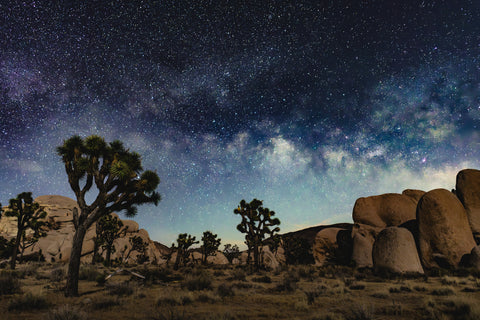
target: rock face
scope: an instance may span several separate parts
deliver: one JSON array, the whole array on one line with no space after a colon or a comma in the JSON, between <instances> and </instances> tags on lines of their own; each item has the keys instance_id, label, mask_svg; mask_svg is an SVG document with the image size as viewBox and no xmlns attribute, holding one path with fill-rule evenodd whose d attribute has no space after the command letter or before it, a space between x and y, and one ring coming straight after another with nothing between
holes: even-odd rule
<instances>
[{"instance_id":1,"label":"rock face","mask_svg":"<svg viewBox=\"0 0 480 320\"><path fill-rule=\"evenodd\" d=\"M452 192L444 189L435 189L427 193L420 199L417 209L417 217L419 233L419 245L420 255L422 263L425 268L438 267L458 267L463 255L471 253L472 248L476 245L471 231L466 212L462 204Z\"/></svg>"},{"instance_id":2,"label":"rock face","mask_svg":"<svg viewBox=\"0 0 480 320\"><path fill-rule=\"evenodd\" d=\"M358 268L373 267L373 259L372 255L373 247L374 242L377 235L382 229L362 224L355 224L352 230L352 238L353 244L352 255L351 259L355 264Z\"/></svg>"},{"instance_id":3,"label":"rock face","mask_svg":"<svg viewBox=\"0 0 480 320\"><path fill-rule=\"evenodd\" d=\"M427 192L420 190L411 189L407 189L403 191L402 194L412 198L418 203L419 199Z\"/></svg>"},{"instance_id":4,"label":"rock face","mask_svg":"<svg viewBox=\"0 0 480 320\"><path fill-rule=\"evenodd\" d=\"M397 226L409 220L415 219L417 201L413 197L402 194L389 193L376 196L373 196L357 199L354 206L352 215L354 223L369 225L374 227L385 228L391 226Z\"/></svg>"},{"instance_id":5,"label":"rock face","mask_svg":"<svg viewBox=\"0 0 480 320\"><path fill-rule=\"evenodd\" d=\"M475 246L472 250L470 255L470 259L469 263L471 267L475 268L476 270L480 270L480 246Z\"/></svg>"},{"instance_id":6,"label":"rock face","mask_svg":"<svg viewBox=\"0 0 480 320\"><path fill-rule=\"evenodd\" d=\"M339 248L337 237L339 234L339 232L349 232L345 229L332 227L323 229L317 233L314 244L312 248L313 254L315 261L315 265L320 266L324 265L335 256Z\"/></svg>"},{"instance_id":7,"label":"rock face","mask_svg":"<svg viewBox=\"0 0 480 320\"><path fill-rule=\"evenodd\" d=\"M54 195L38 196L34 201L39 203L43 207L47 214L46 218L51 225L46 237L41 238L34 246L25 250L25 255L41 251L47 262L53 262L57 261L64 262L68 261L70 256L73 237L75 231L73 223L73 208L77 207L77 202L67 197ZM131 236L138 235L148 244L147 253L151 262L155 260L161 263L161 254L154 243L149 237L146 231L138 228L138 223L131 220L122 220L127 231L124 237L116 240L115 244L116 252L112 254L112 259L120 257L126 246L129 248L130 244L128 240ZM94 224L87 232L83 243L82 252L82 260L86 261L90 261L94 246L95 228ZM7 238L16 236L16 221L13 217L6 220L4 216L0 221L0 234ZM135 251L130 255L133 259L139 254Z\"/></svg>"},{"instance_id":8,"label":"rock face","mask_svg":"<svg viewBox=\"0 0 480 320\"><path fill-rule=\"evenodd\" d=\"M398 274L409 273L417 273L422 274L424 273L418 254L414 238L410 231L404 228L394 227L388 227L379 233L373 246L373 263L375 271L378 272L386 271L392 273Z\"/></svg>"},{"instance_id":9,"label":"rock face","mask_svg":"<svg viewBox=\"0 0 480 320\"><path fill-rule=\"evenodd\" d=\"M456 179L456 194L462 203L466 210L467 215L473 234L479 244L480 240L480 170L468 169L458 172Z\"/></svg>"}]
</instances>

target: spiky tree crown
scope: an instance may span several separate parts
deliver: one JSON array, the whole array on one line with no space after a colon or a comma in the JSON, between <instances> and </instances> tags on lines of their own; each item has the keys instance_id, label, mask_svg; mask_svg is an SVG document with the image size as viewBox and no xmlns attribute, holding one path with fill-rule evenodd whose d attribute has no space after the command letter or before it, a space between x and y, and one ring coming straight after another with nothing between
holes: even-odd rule
<instances>
[{"instance_id":1,"label":"spiky tree crown","mask_svg":"<svg viewBox=\"0 0 480 320\"><path fill-rule=\"evenodd\" d=\"M31 192L24 192L17 195L17 197L9 200L9 204L8 208L5 212L5 215L9 217L17 217L17 224L19 229L22 230L29 228L33 230L35 234L34 235L39 237L43 236L44 231L42 228L46 225L46 221L42 221L46 216L46 212L40 206L38 203L33 201L32 194Z\"/></svg>"},{"instance_id":2,"label":"spiky tree crown","mask_svg":"<svg viewBox=\"0 0 480 320\"><path fill-rule=\"evenodd\" d=\"M105 212L111 212L125 210L127 216L134 216L137 211L137 205L148 203L153 203L157 205L161 198L155 190L160 182L158 175L154 172L149 170L143 171L140 155L125 148L122 142L117 140L107 144L104 139L95 135L83 139L79 136L72 136L57 148L57 154L62 157L68 177L70 186L75 193L79 205L81 209L88 212L98 207ZM85 203L85 195L92 187L94 182L98 190L98 194L95 200L90 206Z\"/></svg>"},{"instance_id":3,"label":"spiky tree crown","mask_svg":"<svg viewBox=\"0 0 480 320\"><path fill-rule=\"evenodd\" d=\"M246 234L246 239L247 245L261 245L266 235L272 237L275 233L280 231L279 225L281 221L277 218L273 218L275 212L263 207L263 202L257 199L253 199L249 204L243 199L237 209L235 209L233 213L241 215L242 219L241 223L237 225L237 230Z\"/></svg>"}]
</instances>

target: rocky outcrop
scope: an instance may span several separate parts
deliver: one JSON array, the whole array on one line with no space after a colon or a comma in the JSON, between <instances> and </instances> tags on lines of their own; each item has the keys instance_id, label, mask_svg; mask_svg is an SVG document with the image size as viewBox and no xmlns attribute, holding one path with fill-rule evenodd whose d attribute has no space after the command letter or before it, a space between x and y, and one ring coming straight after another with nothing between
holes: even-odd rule
<instances>
[{"instance_id":1,"label":"rocky outcrop","mask_svg":"<svg viewBox=\"0 0 480 320\"><path fill-rule=\"evenodd\" d=\"M439 267L457 267L465 254L469 254L474 246L476 245L471 231L466 212L462 204L452 192L444 189L435 189L427 193L420 199L417 209L417 218L419 234L419 245L420 255L422 263L425 268Z\"/></svg>"},{"instance_id":2,"label":"rocky outcrop","mask_svg":"<svg viewBox=\"0 0 480 320\"><path fill-rule=\"evenodd\" d=\"M457 174L456 181L456 188L455 193L465 207L470 226L476 240L477 244L480 243L480 170L466 169L461 171Z\"/></svg>"},{"instance_id":3,"label":"rocky outcrop","mask_svg":"<svg viewBox=\"0 0 480 320\"><path fill-rule=\"evenodd\" d=\"M25 251L25 255L41 251L47 262L53 262L57 261L64 262L68 261L70 256L73 237L75 230L73 223L73 209L78 207L76 201L64 196L52 195L44 195L36 198L34 201L39 203L43 207L47 214L46 219L50 225L47 236L40 239L33 247L29 248ZM112 255L112 259L119 258L125 252L125 248L130 249L129 238L138 235L148 244L147 251L150 261L162 262L161 254L157 248L154 242L150 239L147 231L139 228L138 223L132 220L122 220L126 231L123 237L116 240L115 245L116 251ZM86 261L90 261L94 246L95 228L94 224L87 232L83 243L82 252L82 260ZM6 219L3 216L0 220L0 235L9 238L16 236L16 222L15 218ZM132 262L137 257L138 252L134 251L131 255Z\"/></svg>"},{"instance_id":4,"label":"rocky outcrop","mask_svg":"<svg viewBox=\"0 0 480 320\"><path fill-rule=\"evenodd\" d=\"M373 246L373 262L374 268L377 273L387 272L396 274L413 273L423 274L424 273L418 254L414 238L411 232L404 228L394 227L388 227L378 234Z\"/></svg>"},{"instance_id":5,"label":"rocky outcrop","mask_svg":"<svg viewBox=\"0 0 480 320\"><path fill-rule=\"evenodd\" d=\"M356 200L353 210L353 221L358 224L368 225L379 228L385 228L391 226L397 226L409 220L415 219L415 215L417 202L414 197L408 196L403 194L390 193L380 195L361 198Z\"/></svg>"}]
</instances>

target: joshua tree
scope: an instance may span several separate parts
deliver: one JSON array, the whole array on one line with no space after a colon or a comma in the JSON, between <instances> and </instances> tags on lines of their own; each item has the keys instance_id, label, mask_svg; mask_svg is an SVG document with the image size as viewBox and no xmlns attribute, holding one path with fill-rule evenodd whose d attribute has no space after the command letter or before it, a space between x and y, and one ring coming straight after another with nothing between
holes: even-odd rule
<instances>
[{"instance_id":1,"label":"joshua tree","mask_svg":"<svg viewBox=\"0 0 480 320\"><path fill-rule=\"evenodd\" d=\"M105 252L106 250L105 265L109 267L111 260L111 253L114 253L115 251L114 241L122 236L126 231L123 227L122 221L115 216L111 215L106 215L101 218L97 221L96 228L97 226L95 243L96 247L94 249L94 257L96 253L95 250L96 248L97 252L100 245Z\"/></svg>"},{"instance_id":2,"label":"joshua tree","mask_svg":"<svg viewBox=\"0 0 480 320\"><path fill-rule=\"evenodd\" d=\"M224 247L223 253L231 265L233 261L233 259L234 259L239 257L240 255L239 247L237 245L225 244Z\"/></svg>"},{"instance_id":3,"label":"joshua tree","mask_svg":"<svg viewBox=\"0 0 480 320\"><path fill-rule=\"evenodd\" d=\"M188 260L188 256L190 255L190 251L189 248L193 245L199 243L199 241L195 241L197 237L193 236L193 238L189 233L187 236L187 233L179 234L179 235L177 239L177 255L176 260L174 265L174 269L177 270L181 261L182 261L184 266L187 264Z\"/></svg>"},{"instance_id":4,"label":"joshua tree","mask_svg":"<svg viewBox=\"0 0 480 320\"><path fill-rule=\"evenodd\" d=\"M271 228L280 224L280 220L277 218L272 218L275 214L275 212L263 207L263 202L254 198L249 204L243 199L237 209L235 209L233 213L241 215L242 219L241 223L237 226L237 230L245 234L246 243L250 252L253 252L255 269L258 270L260 266L260 248L265 244L264 240L267 234L268 235L273 238L280 229L279 227Z\"/></svg>"},{"instance_id":5,"label":"joshua tree","mask_svg":"<svg viewBox=\"0 0 480 320\"><path fill-rule=\"evenodd\" d=\"M147 259L146 258L145 254L148 247L148 243L143 241L143 239L139 236L134 236L129 238L129 241L131 246L124 260L126 262L129 257L131 253L131 252L136 251L140 253L140 256L143 256L143 259Z\"/></svg>"},{"instance_id":6,"label":"joshua tree","mask_svg":"<svg viewBox=\"0 0 480 320\"><path fill-rule=\"evenodd\" d=\"M15 269L17 254L19 248L22 243L22 239L26 238L26 231L29 229L33 230L32 239L36 239L35 242L41 237L46 235L44 228L47 224L44 220L46 216L46 212L40 206L38 203L33 201L32 194L31 192L23 192L15 198L10 199L8 208L5 212L5 215L9 217L15 217L17 220L17 231L10 264L11 269ZM22 254L23 256L23 249Z\"/></svg>"},{"instance_id":7,"label":"joshua tree","mask_svg":"<svg viewBox=\"0 0 480 320\"><path fill-rule=\"evenodd\" d=\"M75 228L67 276L65 296L78 296L78 282L79 270L83 241L88 228L102 217L114 212L126 211L127 217L136 215L138 205L149 203L157 205L160 200L160 195L155 191L160 181L158 175L152 171L143 171L140 155L125 148L121 141L114 141L108 144L101 137L93 135L83 139L78 136L72 136L56 149L64 164L70 186L75 194L78 203L79 211L75 208L73 212L73 220ZM95 183L97 191L93 191L95 199L91 204L87 204L85 197Z\"/></svg>"},{"instance_id":8,"label":"joshua tree","mask_svg":"<svg viewBox=\"0 0 480 320\"><path fill-rule=\"evenodd\" d=\"M209 231L206 231L203 233L202 240L203 243L201 247L202 253L202 259L203 257L202 263L205 264L207 263L207 257L210 256L214 255L220 245L221 241L220 237L217 240L217 234L213 234L213 233Z\"/></svg>"}]
</instances>

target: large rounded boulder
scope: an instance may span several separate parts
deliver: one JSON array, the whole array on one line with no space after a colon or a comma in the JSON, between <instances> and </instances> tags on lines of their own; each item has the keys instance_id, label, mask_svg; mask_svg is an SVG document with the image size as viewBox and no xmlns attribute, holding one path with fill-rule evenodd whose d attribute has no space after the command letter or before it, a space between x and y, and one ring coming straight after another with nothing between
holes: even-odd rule
<instances>
[{"instance_id":1,"label":"large rounded boulder","mask_svg":"<svg viewBox=\"0 0 480 320\"><path fill-rule=\"evenodd\" d=\"M356 200L353 210L353 220L355 223L368 225L381 228L385 228L391 226L397 226L409 220L415 219L417 202L414 197L408 196L403 194L389 193L380 195L360 198Z\"/></svg>"},{"instance_id":2,"label":"large rounded boulder","mask_svg":"<svg viewBox=\"0 0 480 320\"><path fill-rule=\"evenodd\" d=\"M379 233L373 246L373 264L376 272L385 272L397 274L412 273L424 274L424 273L418 254L414 238L411 232L404 228L394 227L390 227L383 230Z\"/></svg>"},{"instance_id":3,"label":"large rounded boulder","mask_svg":"<svg viewBox=\"0 0 480 320\"><path fill-rule=\"evenodd\" d=\"M465 254L470 254L472 248L476 245L469 224L466 211L459 199L450 191L443 189L435 189L425 194L420 200L417 207L417 218L419 234L419 243L420 255L422 263L425 268L439 267L457 267Z\"/></svg>"},{"instance_id":4,"label":"large rounded boulder","mask_svg":"<svg viewBox=\"0 0 480 320\"><path fill-rule=\"evenodd\" d=\"M458 172L456 179L456 189L455 191L457 196L460 200L465 208L472 232L477 239L480 240L480 170L470 169L466 169Z\"/></svg>"}]
</instances>

